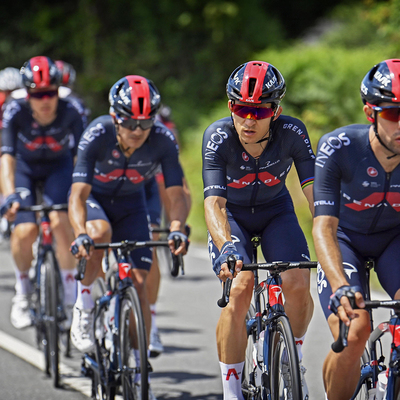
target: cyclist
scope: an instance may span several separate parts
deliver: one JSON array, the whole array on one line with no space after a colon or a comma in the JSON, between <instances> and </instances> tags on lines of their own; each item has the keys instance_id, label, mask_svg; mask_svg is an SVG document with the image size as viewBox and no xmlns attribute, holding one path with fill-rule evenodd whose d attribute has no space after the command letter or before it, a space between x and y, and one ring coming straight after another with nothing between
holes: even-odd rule
<instances>
[{"instance_id":1,"label":"cyclist","mask_svg":"<svg viewBox=\"0 0 400 400\"><path fill-rule=\"evenodd\" d=\"M285 95L286 87L282 74L271 64L261 61L251 61L237 67L229 77L226 88L231 116L216 121L206 129L203 140L203 173L206 221L209 232L209 250L215 273L223 281L234 276L229 305L222 310L217 327L217 344L223 383L224 399L244 399L241 390L241 375L244 363L247 338L245 324L245 317L251 301L254 278L251 272L239 272L243 263L250 262L252 247L250 239L253 234L261 235L263 255L267 261L291 261L310 260L307 244L296 217L290 195L285 185L285 181L294 160L304 194L313 213L312 188L313 180L314 156L306 128L300 120L282 114L281 101ZM301 360L301 346L313 312L313 302L309 291L310 279L309 270L293 269L282 274L284 292L286 301L285 308L290 320ZM229 254L237 258L234 275L229 271L226 261ZM304 377L305 368L301 366L304 397L309 397Z\"/></svg>"},{"instance_id":2,"label":"cyclist","mask_svg":"<svg viewBox=\"0 0 400 400\"><path fill-rule=\"evenodd\" d=\"M62 80L61 85L59 88L59 97L67 100L71 102L81 115L83 120L84 127L86 128L88 121L91 112L84 102L73 90L76 78L76 72L72 65L64 61L60 60L55 60L57 68L61 71L62 75Z\"/></svg>"},{"instance_id":3,"label":"cyclist","mask_svg":"<svg viewBox=\"0 0 400 400\"><path fill-rule=\"evenodd\" d=\"M389 59L376 64L366 75L361 84L361 95L365 115L370 124L361 124L342 127L323 136L319 141L315 169L315 212L313 235L317 257L321 265L318 272L318 289L321 303L330 328L335 338L338 333L338 319L335 314L348 325L352 321L348 338L348 347L341 353L337 354L330 351L324 362L323 373L325 388L329 400L350 398L354 391L360 375L360 361L370 330L369 316L366 310L353 310L347 298L353 297L359 307L363 307L365 276L364 267L365 257L375 257L378 278L385 291L393 298L400 298L400 277L394 262L400 255L400 216L399 212L400 180L400 117L400 59Z\"/></svg>"},{"instance_id":4,"label":"cyclist","mask_svg":"<svg viewBox=\"0 0 400 400\"><path fill-rule=\"evenodd\" d=\"M43 195L45 200L54 203L66 203L68 189L71 184L75 148L71 146L70 135L77 142L83 130L82 121L77 111L67 102L58 98L58 88L61 81L61 76L54 62L49 57L37 56L27 61L21 69L22 78L28 94L26 99L14 100L9 103L4 111L1 154L1 180L5 198L2 209L7 219L14 222L15 226L11 236L11 250L16 266L16 294L13 299L11 311L11 322L17 328L23 328L31 325L31 318L27 300L31 290L28 274L33 257L32 246L39 234L34 212L18 212L18 207L36 204L36 191L38 183L43 183L44 190ZM76 283L74 278L75 261L69 252L69 245L74 236L66 212L51 212L50 217L57 246L57 253L65 288L65 299L67 315L71 314L76 295Z\"/></svg>"},{"instance_id":5,"label":"cyclist","mask_svg":"<svg viewBox=\"0 0 400 400\"><path fill-rule=\"evenodd\" d=\"M76 237L70 249L77 258L89 258L84 279L78 283L78 297L75 306L71 334L72 343L83 352L91 351L94 344L94 333L92 327L94 303L90 295L93 282L101 267L102 252L89 250L89 255L82 244L86 239L89 243L127 240L149 240L148 212L145 201L144 184L146 179L150 178L161 164L166 184L166 191L171 202L171 235L178 234L182 239L182 243L176 251L170 238L170 249L176 254L185 254L187 237L183 234L187 212L182 185L182 171L178 157L178 147L174 137L165 126L154 121L160 102L160 96L156 86L149 80L139 75L129 75L117 81L112 87L109 94L110 114L99 117L92 122L83 134L78 147L78 159L73 175L73 181L69 203L69 215ZM152 260L151 249L145 248L132 251L132 258L136 267L132 273L135 286L141 301L146 327L149 334L151 321L148 298L145 283Z\"/></svg>"}]
</instances>

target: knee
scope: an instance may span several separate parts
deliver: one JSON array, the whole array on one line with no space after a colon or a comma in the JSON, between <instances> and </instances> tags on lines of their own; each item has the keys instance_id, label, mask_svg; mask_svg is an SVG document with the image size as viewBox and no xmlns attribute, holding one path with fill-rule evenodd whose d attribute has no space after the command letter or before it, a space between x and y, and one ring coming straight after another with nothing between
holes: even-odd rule
<instances>
[{"instance_id":1,"label":"knee","mask_svg":"<svg viewBox=\"0 0 400 400\"><path fill-rule=\"evenodd\" d=\"M36 224L31 223L27 223L25 224L21 224L17 225L13 232L12 239L14 241L31 241L32 243L35 241L38 234L38 229Z\"/></svg>"},{"instance_id":2,"label":"knee","mask_svg":"<svg viewBox=\"0 0 400 400\"><path fill-rule=\"evenodd\" d=\"M294 273L283 277L282 287L286 300L288 297L294 299L300 303L302 299L307 300L310 296L310 280L309 271L303 271L299 270ZM291 270L287 272L292 272Z\"/></svg>"}]
</instances>

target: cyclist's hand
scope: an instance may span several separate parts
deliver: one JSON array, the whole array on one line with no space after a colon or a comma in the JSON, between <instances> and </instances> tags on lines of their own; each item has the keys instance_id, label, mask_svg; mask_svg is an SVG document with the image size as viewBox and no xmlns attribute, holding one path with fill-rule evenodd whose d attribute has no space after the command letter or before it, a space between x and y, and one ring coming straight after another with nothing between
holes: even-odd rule
<instances>
[{"instance_id":1,"label":"cyclist's hand","mask_svg":"<svg viewBox=\"0 0 400 400\"><path fill-rule=\"evenodd\" d=\"M183 233L179 231L174 231L170 232L167 239L168 241L169 247L171 251L174 255L180 255L180 254L184 255L186 254L188 249L189 243L188 237ZM177 237L176 236L180 239L180 244L178 248L175 248L175 242L174 237Z\"/></svg>"},{"instance_id":2,"label":"cyclist's hand","mask_svg":"<svg viewBox=\"0 0 400 400\"><path fill-rule=\"evenodd\" d=\"M6 197L5 201L1 207L0 210L1 215L6 217L7 220L12 221L15 219L18 210L20 206L21 198L19 194L15 193L12 194Z\"/></svg>"},{"instance_id":3,"label":"cyclist's hand","mask_svg":"<svg viewBox=\"0 0 400 400\"><path fill-rule=\"evenodd\" d=\"M214 271L220 280L221 279L224 283L228 278L233 279L241 269L243 265L243 257L238 253L235 245L232 242L228 241L224 243L221 249L219 257L214 261L213 268ZM231 255L236 259L235 270L233 276L229 268L227 262L227 258Z\"/></svg>"},{"instance_id":4,"label":"cyclist's hand","mask_svg":"<svg viewBox=\"0 0 400 400\"><path fill-rule=\"evenodd\" d=\"M83 257L87 259L89 259L93 251L94 241L86 234L80 234L71 244L70 250L73 255L77 258L79 259ZM89 251L87 251L85 246L89 245Z\"/></svg>"},{"instance_id":5,"label":"cyclist's hand","mask_svg":"<svg viewBox=\"0 0 400 400\"><path fill-rule=\"evenodd\" d=\"M343 285L336 290L336 292L331 295L329 303L329 309L334 313L348 326L350 325L350 320L356 317L354 310L355 307L362 308L365 306L362 294L361 293L361 289L359 286L355 286Z\"/></svg>"}]
</instances>

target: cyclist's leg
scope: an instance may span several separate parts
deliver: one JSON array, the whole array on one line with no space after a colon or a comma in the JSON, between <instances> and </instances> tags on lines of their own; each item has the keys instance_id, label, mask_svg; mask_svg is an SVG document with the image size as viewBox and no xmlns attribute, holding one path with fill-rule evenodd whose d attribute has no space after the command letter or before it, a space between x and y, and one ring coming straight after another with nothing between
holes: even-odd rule
<instances>
[{"instance_id":1,"label":"cyclist's leg","mask_svg":"<svg viewBox=\"0 0 400 400\"><path fill-rule=\"evenodd\" d=\"M100 273L103 254L102 250L96 250L86 265L86 269L84 279L78 282L77 297L73 312L73 318L71 328L71 341L80 351L85 352L89 351L94 347L93 316L94 303L91 294L92 286L95 279ZM111 239L111 227L108 218L100 204L91 194L87 201L87 220L86 227L88 235L97 243L104 242L109 242Z\"/></svg>"},{"instance_id":2,"label":"cyclist's leg","mask_svg":"<svg viewBox=\"0 0 400 400\"><path fill-rule=\"evenodd\" d=\"M382 286L392 299L400 299L400 271L397 265L397 263L392 260L398 260L400 256L400 228L396 228L390 231L392 237L388 243L389 243L380 256L376 258L375 270Z\"/></svg>"},{"instance_id":3,"label":"cyclist's leg","mask_svg":"<svg viewBox=\"0 0 400 400\"><path fill-rule=\"evenodd\" d=\"M370 330L369 319L369 314L363 310L357 310L356 313L358 317L352 320L348 338L348 346L340 353L334 353L331 349L324 362L323 369L323 377L325 389L329 400L338 400L351 397L355 389L360 376L360 359L364 351L365 345L368 339ZM342 253L343 261L343 265L350 285L357 285L363 288L365 283L364 260L344 239L339 238L339 245ZM334 338L337 339L339 328L339 321L337 317L328 310L330 295L333 293L322 269L319 266L317 279L320 302L328 322L329 326Z\"/></svg>"},{"instance_id":4,"label":"cyclist's leg","mask_svg":"<svg viewBox=\"0 0 400 400\"><path fill-rule=\"evenodd\" d=\"M240 399L243 396L241 391L242 373L245 357L247 342L247 336L245 320L251 301L254 282L254 276L252 272L247 271L243 271L233 280L232 285L229 304L221 310L221 312L216 331L217 346L222 378L224 397L228 398L230 393ZM250 239L250 235L240 226L235 222L228 210L228 216L231 229L231 237L239 253L243 255L245 263L249 263L252 246ZM209 251L212 261L219 256L219 251L209 237Z\"/></svg>"},{"instance_id":5,"label":"cyclist's leg","mask_svg":"<svg viewBox=\"0 0 400 400\"><path fill-rule=\"evenodd\" d=\"M306 240L294 213L290 212L280 213L280 214L273 218L264 230L262 236L262 248L265 259L269 261L309 261L309 254ZM290 321L294 336L300 340L305 334L313 313L313 301L310 292L310 271L307 269L294 269L282 273L282 287L285 298L285 309Z\"/></svg>"},{"instance_id":6,"label":"cyclist's leg","mask_svg":"<svg viewBox=\"0 0 400 400\"><path fill-rule=\"evenodd\" d=\"M18 212L15 222L15 226L10 239L11 252L15 263L16 286L15 284L16 295L13 297L11 312L11 321L14 327L20 329L31 325L31 315L29 309L28 298L32 290L28 272L31 266L33 258L33 251L32 247L38 235L38 229L34 213L28 212ZM28 167L18 162L15 177L16 192L20 193L21 199L21 205L26 206L35 204L36 200L34 187Z\"/></svg>"}]
</instances>

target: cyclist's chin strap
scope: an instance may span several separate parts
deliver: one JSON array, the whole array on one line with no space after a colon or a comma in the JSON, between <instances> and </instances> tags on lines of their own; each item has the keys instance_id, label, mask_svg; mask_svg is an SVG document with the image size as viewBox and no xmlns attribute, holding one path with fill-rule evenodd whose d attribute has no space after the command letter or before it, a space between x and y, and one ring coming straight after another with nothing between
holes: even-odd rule
<instances>
[{"instance_id":1,"label":"cyclist's chin strap","mask_svg":"<svg viewBox=\"0 0 400 400\"><path fill-rule=\"evenodd\" d=\"M391 155L392 156L387 156L387 158L388 160L394 158L394 157L400 155L392 152L383 142L378 133L377 124L377 111L375 111L375 116L373 124L374 132L376 137L381 145L386 149L394 154Z\"/></svg>"},{"instance_id":2,"label":"cyclist's chin strap","mask_svg":"<svg viewBox=\"0 0 400 400\"><path fill-rule=\"evenodd\" d=\"M115 123L114 121L115 125L117 140L117 145L123 153L126 153L130 148L131 147L124 148L123 146L118 139L118 137L121 137L119 133L119 125L116 121Z\"/></svg>"}]
</instances>

